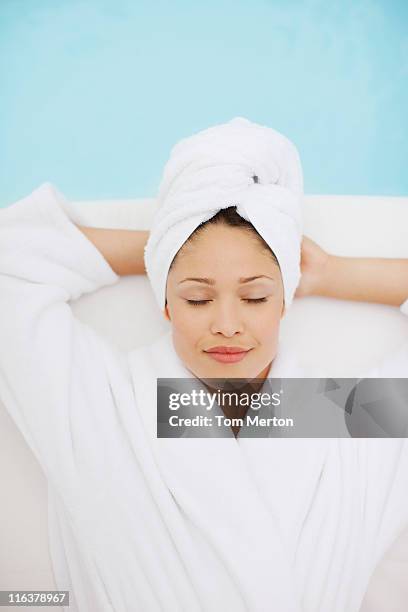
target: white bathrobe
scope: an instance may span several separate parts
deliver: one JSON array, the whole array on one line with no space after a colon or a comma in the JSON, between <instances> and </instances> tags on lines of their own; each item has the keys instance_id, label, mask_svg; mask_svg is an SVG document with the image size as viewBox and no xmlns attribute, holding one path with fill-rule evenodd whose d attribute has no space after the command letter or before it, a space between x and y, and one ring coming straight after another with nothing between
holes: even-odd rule
<instances>
[{"instance_id":1,"label":"white bathrobe","mask_svg":"<svg viewBox=\"0 0 408 612\"><path fill-rule=\"evenodd\" d=\"M156 439L156 377L192 377L174 351L170 332L150 346L123 354L74 317L68 303L83 294L117 282L118 277L100 253L71 221L67 202L47 183L27 197L0 212L0 397L40 463L48 479L50 546L57 588L70 591L70 612L220 612L225 610L237 612L358 612L374 569L389 546L408 524L408 444L406 439L254 439L239 437L195 439ZM302 377L292 360L282 353L275 359L269 377ZM408 372L408 350L398 356L400 371Z\"/></svg>"}]
</instances>

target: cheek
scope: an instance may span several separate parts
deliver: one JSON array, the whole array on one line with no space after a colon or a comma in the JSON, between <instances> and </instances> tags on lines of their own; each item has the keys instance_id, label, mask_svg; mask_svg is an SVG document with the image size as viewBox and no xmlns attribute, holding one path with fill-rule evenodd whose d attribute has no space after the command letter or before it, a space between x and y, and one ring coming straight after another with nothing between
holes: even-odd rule
<instances>
[{"instance_id":1,"label":"cheek","mask_svg":"<svg viewBox=\"0 0 408 612\"><path fill-rule=\"evenodd\" d=\"M281 318L281 307L277 304L272 304L270 308L260 308L256 310L257 306L254 306L254 312L251 318L251 325L256 328L261 329L264 333L273 334L279 329Z\"/></svg>"},{"instance_id":2,"label":"cheek","mask_svg":"<svg viewBox=\"0 0 408 612\"><path fill-rule=\"evenodd\" d=\"M261 350L270 357L275 355L278 346L280 329L280 316L279 312L274 310L273 312L264 313L255 318L254 316L253 326L250 327L253 334L257 339L261 346Z\"/></svg>"},{"instance_id":3,"label":"cheek","mask_svg":"<svg viewBox=\"0 0 408 612\"><path fill-rule=\"evenodd\" d=\"M188 347L195 344L199 338L201 329L196 317L189 316L183 311L173 315L172 322L173 336L179 347Z\"/></svg>"}]
</instances>

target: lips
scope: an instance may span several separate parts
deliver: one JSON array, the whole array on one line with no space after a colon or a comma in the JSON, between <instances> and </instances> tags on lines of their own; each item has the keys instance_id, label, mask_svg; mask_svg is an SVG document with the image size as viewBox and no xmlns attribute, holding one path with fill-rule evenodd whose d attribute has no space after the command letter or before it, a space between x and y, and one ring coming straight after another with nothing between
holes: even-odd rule
<instances>
[{"instance_id":1,"label":"lips","mask_svg":"<svg viewBox=\"0 0 408 612\"><path fill-rule=\"evenodd\" d=\"M251 349L245 349L241 347L216 346L204 352L212 353L227 354L233 354L247 352Z\"/></svg>"},{"instance_id":2,"label":"lips","mask_svg":"<svg viewBox=\"0 0 408 612\"><path fill-rule=\"evenodd\" d=\"M209 358L225 364L231 364L236 363L244 359L251 349L245 349L238 347L217 346L205 351Z\"/></svg>"}]
</instances>

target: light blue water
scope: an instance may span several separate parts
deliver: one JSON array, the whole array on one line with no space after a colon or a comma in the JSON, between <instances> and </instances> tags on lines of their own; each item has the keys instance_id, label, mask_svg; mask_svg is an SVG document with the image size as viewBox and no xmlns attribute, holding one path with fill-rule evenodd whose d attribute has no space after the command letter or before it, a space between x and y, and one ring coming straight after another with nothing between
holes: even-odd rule
<instances>
[{"instance_id":1,"label":"light blue water","mask_svg":"<svg viewBox=\"0 0 408 612\"><path fill-rule=\"evenodd\" d=\"M407 136L408 82L408 2L384 0L304 0L300 1L214 0L199 3L183 0L142 2L127 0L0 0L0 206L4 206L25 195L45 180L50 180L71 199L154 196L170 149L181 137L239 115L280 130L296 143L303 161L306 193L408 195L408 140Z\"/></svg>"}]
</instances>

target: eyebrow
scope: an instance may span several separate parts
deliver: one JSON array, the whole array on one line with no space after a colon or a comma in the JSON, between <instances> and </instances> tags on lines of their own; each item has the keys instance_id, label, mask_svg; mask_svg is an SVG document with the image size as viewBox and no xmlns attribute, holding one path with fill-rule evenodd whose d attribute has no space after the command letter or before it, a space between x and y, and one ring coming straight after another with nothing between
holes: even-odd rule
<instances>
[{"instance_id":1,"label":"eyebrow","mask_svg":"<svg viewBox=\"0 0 408 612\"><path fill-rule=\"evenodd\" d=\"M216 284L215 280L210 278L188 277L179 282L178 284L181 284L187 281L192 281L201 283L206 284L212 286ZM239 283L242 284L248 283L258 279L265 278L269 280L275 281L275 279L271 277L264 275L259 275L261 276L244 277L239 278Z\"/></svg>"}]
</instances>

